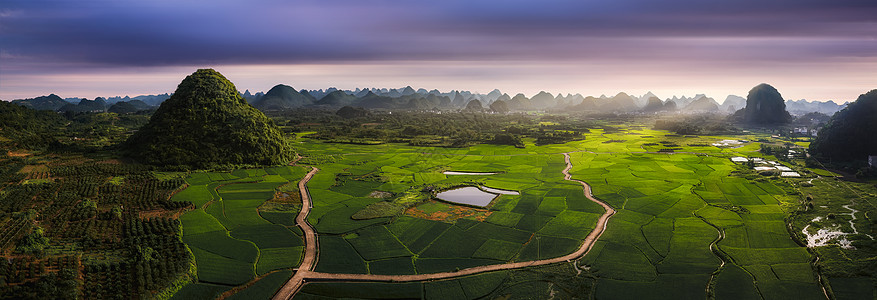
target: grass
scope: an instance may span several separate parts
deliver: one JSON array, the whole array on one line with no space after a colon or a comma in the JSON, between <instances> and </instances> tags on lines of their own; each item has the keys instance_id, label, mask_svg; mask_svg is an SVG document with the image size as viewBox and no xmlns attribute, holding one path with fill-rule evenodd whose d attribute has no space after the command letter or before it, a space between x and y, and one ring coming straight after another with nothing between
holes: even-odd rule
<instances>
[{"instance_id":1,"label":"grass","mask_svg":"<svg viewBox=\"0 0 877 300\"><path fill-rule=\"evenodd\" d=\"M409 217L400 217L394 222L387 226L395 236L413 253L419 253L425 249L436 239L446 231L452 225L445 223Z\"/></svg>"},{"instance_id":2,"label":"grass","mask_svg":"<svg viewBox=\"0 0 877 300\"><path fill-rule=\"evenodd\" d=\"M736 265L728 264L717 277L715 284L715 299L720 300L751 299L756 300L761 298L758 291L754 285L752 276Z\"/></svg>"},{"instance_id":3,"label":"grass","mask_svg":"<svg viewBox=\"0 0 877 300\"><path fill-rule=\"evenodd\" d=\"M227 286L204 283L189 283L173 295L170 299L187 300L208 300L217 298L222 293L230 288Z\"/></svg>"},{"instance_id":4,"label":"grass","mask_svg":"<svg viewBox=\"0 0 877 300\"><path fill-rule=\"evenodd\" d=\"M303 254L303 246L298 246L296 247L273 248L267 249L260 249L260 256L255 266L256 268L256 273L260 275L275 270L294 268L300 264L301 257Z\"/></svg>"},{"instance_id":5,"label":"grass","mask_svg":"<svg viewBox=\"0 0 877 300\"><path fill-rule=\"evenodd\" d=\"M302 240L285 226L272 224L263 224L259 225L255 225L243 226L236 229L230 234L237 239L244 239L252 242L261 249L303 246Z\"/></svg>"},{"instance_id":6,"label":"grass","mask_svg":"<svg viewBox=\"0 0 877 300\"><path fill-rule=\"evenodd\" d=\"M574 252L581 245L581 241L576 239L572 239L549 236L543 236L537 235L522 249L517 260L522 261L553 258L562 256Z\"/></svg>"},{"instance_id":7,"label":"grass","mask_svg":"<svg viewBox=\"0 0 877 300\"><path fill-rule=\"evenodd\" d=\"M427 258L467 258L472 256L475 252L488 239L481 237L474 237L466 233L466 231L456 226L451 226L428 247L420 255L420 257Z\"/></svg>"},{"instance_id":8,"label":"grass","mask_svg":"<svg viewBox=\"0 0 877 300\"><path fill-rule=\"evenodd\" d=\"M227 232L223 231L212 231L204 233L183 236L183 240L189 245L223 257L249 263L254 263L257 259L259 250L253 243L243 240L233 238L229 236Z\"/></svg>"},{"instance_id":9,"label":"grass","mask_svg":"<svg viewBox=\"0 0 877 300\"><path fill-rule=\"evenodd\" d=\"M368 273L366 263L351 245L341 237L335 236L322 235L318 237L321 251L319 253L319 261L314 270L320 272L339 273L347 273L364 274Z\"/></svg>"},{"instance_id":10,"label":"grass","mask_svg":"<svg viewBox=\"0 0 877 300\"><path fill-rule=\"evenodd\" d=\"M575 239L584 239L590 232L600 215L589 213L567 210L559 214L538 231L540 234L561 237L565 237Z\"/></svg>"},{"instance_id":11,"label":"grass","mask_svg":"<svg viewBox=\"0 0 877 300\"><path fill-rule=\"evenodd\" d=\"M267 299L272 297L288 279L292 276L292 272L288 270L275 272L266 276L255 283L251 286L241 291L234 294L226 299Z\"/></svg>"},{"instance_id":12,"label":"grass","mask_svg":"<svg viewBox=\"0 0 877 300\"><path fill-rule=\"evenodd\" d=\"M414 259L411 257L398 257L381 260L371 261L368 266L371 274L393 275L404 274L416 274L414 263Z\"/></svg>"},{"instance_id":13,"label":"grass","mask_svg":"<svg viewBox=\"0 0 877 300\"><path fill-rule=\"evenodd\" d=\"M198 209L189 211L180 217L183 229L183 239L189 246L195 257L198 282L214 283L233 286L242 284L252 279L258 274L264 274L274 270L294 268L299 263L303 243L300 237L284 225L292 225L285 217L292 217L292 214L284 215L267 213L276 223L263 218L258 209L267 200L273 198L276 188L298 178L292 177L303 175L303 169L296 167L275 167L269 172L262 169L246 169L236 170L230 173L211 172L205 173L192 173L185 179L190 186L174 196L173 201L192 201Z\"/></svg>"},{"instance_id":14,"label":"grass","mask_svg":"<svg viewBox=\"0 0 877 300\"><path fill-rule=\"evenodd\" d=\"M467 299L466 295L462 287L458 281L454 280L447 280L445 281L440 281L428 282L424 284L424 299Z\"/></svg>"},{"instance_id":15,"label":"grass","mask_svg":"<svg viewBox=\"0 0 877 300\"><path fill-rule=\"evenodd\" d=\"M456 279L460 284L467 298L472 299L476 299L484 297L488 295L494 291L505 281L509 274L507 271L501 271L497 272L493 272L464 277Z\"/></svg>"},{"instance_id":16,"label":"grass","mask_svg":"<svg viewBox=\"0 0 877 300\"><path fill-rule=\"evenodd\" d=\"M385 226L372 226L356 232L359 237L346 239L365 260L374 260L404 256L411 256L412 254Z\"/></svg>"},{"instance_id":17,"label":"grass","mask_svg":"<svg viewBox=\"0 0 877 300\"><path fill-rule=\"evenodd\" d=\"M501 263L502 262L497 260L483 259L459 258L419 258L414 262L418 273L433 273L454 271L471 267Z\"/></svg>"},{"instance_id":18,"label":"grass","mask_svg":"<svg viewBox=\"0 0 877 300\"><path fill-rule=\"evenodd\" d=\"M493 259L503 261L507 261L514 257L519 248L519 244L502 240L488 239L478 248L472 256L474 258L480 258Z\"/></svg>"},{"instance_id":19,"label":"grass","mask_svg":"<svg viewBox=\"0 0 877 300\"><path fill-rule=\"evenodd\" d=\"M759 156L757 142L736 149L702 146L723 139L756 140L757 136L668 136L667 132L618 126L627 130L616 132L591 131L584 140L560 145L531 146L523 149L492 145L477 145L466 148L411 147L393 143L374 145L329 144L302 138L299 148L310 156L323 157L316 166L321 169L308 185L314 204L309 219L320 234L320 257L316 269L321 272L400 274L443 272L475 266L562 256L576 250L604 210L583 195L581 185L563 180L560 172L565 166L561 152L571 152L573 178L590 183L593 194L618 210L602 237L582 263L591 266L597 284L592 297L603 299L648 298L704 298L710 275L718 270L721 260L709 248L722 230L726 237L717 244L728 260L712 284L716 298L753 298L760 291L765 298L790 295L804 299L820 295L807 250L794 242L785 226L792 206L804 197L794 193L795 183L753 175L728 160L733 156ZM201 203L222 197L206 210L195 210L183 216L184 232L203 233L231 228L231 236L258 246L259 256L255 272L284 267L279 260L269 264L272 249L300 250L283 239L301 239L295 234L255 231L276 224L290 226L296 211L254 213L255 204L265 200L282 179L304 175L305 168L280 167L254 171L239 170L232 173L192 173L186 181L195 188L177 199ZM505 292L545 297L551 281L518 282L507 287L505 274L493 278L440 281L423 284L322 283L306 285L302 296L353 297L372 290L374 297L450 297L473 298ZM426 186L441 187L476 185L519 191L521 196L502 195L482 216L440 217L458 210L454 205L413 197ZM865 289L860 282L839 280L839 294L859 295ZM842 198L824 193L829 179L818 179L811 190L814 197ZM500 172L494 175L445 176L441 170ZM226 185L215 192L215 184L255 179L261 182ZM375 189L393 194L385 199L367 198ZM398 204L417 208L417 215L400 212ZM835 211L842 225L849 220L841 209ZM867 219L859 218L857 228L868 229ZM675 153L649 153L673 146Z\"/></svg>"},{"instance_id":20,"label":"grass","mask_svg":"<svg viewBox=\"0 0 877 300\"><path fill-rule=\"evenodd\" d=\"M255 274L253 263L229 258L199 248L193 247L191 249L195 257L196 265L198 266L197 277L200 282L223 284L232 286L242 284L253 278Z\"/></svg>"},{"instance_id":21,"label":"grass","mask_svg":"<svg viewBox=\"0 0 877 300\"><path fill-rule=\"evenodd\" d=\"M370 283L349 282L345 283L313 283L305 285L300 292L301 296L297 295L296 299L301 298L313 297L344 298L360 298L364 295L374 299L418 299L423 298L423 289L422 284L418 282L410 283Z\"/></svg>"}]
</instances>

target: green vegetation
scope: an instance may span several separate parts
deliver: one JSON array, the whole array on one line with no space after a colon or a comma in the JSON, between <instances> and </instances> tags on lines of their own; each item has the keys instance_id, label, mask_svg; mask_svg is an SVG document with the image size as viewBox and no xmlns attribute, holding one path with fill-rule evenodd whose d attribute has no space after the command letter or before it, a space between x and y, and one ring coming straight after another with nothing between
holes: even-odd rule
<instances>
[{"instance_id":1,"label":"green vegetation","mask_svg":"<svg viewBox=\"0 0 877 300\"><path fill-rule=\"evenodd\" d=\"M307 95L303 95L290 86L279 84L269 90L265 95L252 104L261 110L279 110L300 107L314 102L314 100ZM236 95L238 90L234 90Z\"/></svg>"},{"instance_id":2,"label":"green vegetation","mask_svg":"<svg viewBox=\"0 0 877 300\"><path fill-rule=\"evenodd\" d=\"M13 147L18 147L32 149L40 149L49 146L55 139L58 129L63 126L64 120L57 114L53 112L39 111L20 106L6 101L0 101L0 128L3 128L3 136L10 140L14 143Z\"/></svg>"},{"instance_id":3,"label":"green vegetation","mask_svg":"<svg viewBox=\"0 0 877 300\"><path fill-rule=\"evenodd\" d=\"M229 91L235 89L217 74L200 70L182 83L174 101L221 99L212 104L258 119L282 145L292 144L302 157L297 166L233 168L227 165L278 162L288 159L289 151L276 160L214 160L207 155L185 165L233 170L173 172L182 169L121 163L113 151L129 129L143 125L147 115L85 112L67 115L69 121L47 127L39 135L47 152L22 150L13 130L4 129L0 169L0 289L5 298L61 297L74 294L87 298L144 298L213 299L224 293L236 298L268 298L288 279L302 258L304 243L295 219L302 205L298 182L312 166L320 169L307 185L314 205L307 219L319 234L316 272L360 274L403 275L454 271L471 267L560 257L577 250L604 210L585 197L581 185L563 179L564 153L570 153L572 178L589 183L595 196L618 210L586 257L566 263L423 282L395 283L359 282L311 282L296 297L453 298L546 298L657 299L702 298L733 299L824 298L823 288L836 299L867 299L874 294L874 262L877 232L874 182L851 182L800 155L787 156L788 150L807 146L808 138L772 137L773 132L738 132L722 121L717 128L696 117L670 125L691 124L700 129L682 135L652 128L650 124L613 116L588 119L572 115L500 115L472 112L444 114L372 112L341 117L333 111L274 111L275 122L257 115ZM485 208L466 207L434 199L436 192L460 186L476 186L517 191L520 195L501 195ZM800 178L779 177L776 172L754 172L755 162L733 163L732 156L774 161L801 174ZM25 116L38 116L30 109L12 108L22 132L41 132ZM732 148L711 145L721 140L746 140ZM240 149L210 149L216 156L237 155ZM496 173L491 175L448 175L445 171ZM73 133L84 133L88 141L64 141ZM821 229L836 234L825 239L814 239ZM227 89L214 94L204 92L213 85ZM538 105L516 96L515 105ZM167 154L183 148L165 147Z\"/></svg>"},{"instance_id":4,"label":"green vegetation","mask_svg":"<svg viewBox=\"0 0 877 300\"><path fill-rule=\"evenodd\" d=\"M91 298L119 297L128 298L148 298L160 294L177 283L188 279L194 265L186 246L180 238L180 222L167 216L191 204L184 202L168 202L168 197L183 186L180 179L158 179L146 167L99 162L76 155L50 155L28 154L27 158L14 160L4 156L5 166L0 184L0 263L0 293L6 298L51 298L64 299L80 297Z\"/></svg>"},{"instance_id":5,"label":"green vegetation","mask_svg":"<svg viewBox=\"0 0 877 300\"><path fill-rule=\"evenodd\" d=\"M779 124L791 122L792 118L785 108L785 102L780 93L773 86L763 83L752 88L749 92L746 102L746 107L735 113L735 117L739 117L744 123L761 125L766 124Z\"/></svg>"},{"instance_id":6,"label":"green vegetation","mask_svg":"<svg viewBox=\"0 0 877 300\"><path fill-rule=\"evenodd\" d=\"M176 194L172 200L196 203L196 209L181 215L183 239L193 252L197 266L197 283L210 283L230 287L243 284L257 276L277 270L288 270L298 265L303 247L302 238L290 228L290 223L278 218L264 219L260 211L261 207L271 207L271 213L284 213L282 209L286 207L281 201L287 200L275 198L281 185L293 184L305 174L304 168L288 166L262 169L241 169L228 173L209 172L205 173L193 173L186 178L189 187L184 191ZM268 276L272 278L280 275Z\"/></svg>"},{"instance_id":7,"label":"green vegetation","mask_svg":"<svg viewBox=\"0 0 877 300\"><path fill-rule=\"evenodd\" d=\"M273 121L251 106L239 95L234 85L217 72L210 69L203 69L197 71L183 80L171 98L163 102L147 124L129 138L125 147L130 155L141 162L164 166L171 165L201 168L227 164L237 165L244 164L276 164L288 161L292 154Z\"/></svg>"},{"instance_id":8,"label":"green vegetation","mask_svg":"<svg viewBox=\"0 0 877 300\"><path fill-rule=\"evenodd\" d=\"M877 155L877 135L871 130L877 126L877 90L873 90L861 95L856 101L849 103L847 107L836 113L826 125L820 129L819 134L810 146L811 153L820 157L831 160L844 161L856 160L865 163L869 155Z\"/></svg>"},{"instance_id":9,"label":"green vegetation","mask_svg":"<svg viewBox=\"0 0 877 300\"><path fill-rule=\"evenodd\" d=\"M241 291L236 293L226 299L270 299L275 293L292 275L292 271L286 270L281 271L275 272L268 275L258 281L251 286Z\"/></svg>"}]
</instances>

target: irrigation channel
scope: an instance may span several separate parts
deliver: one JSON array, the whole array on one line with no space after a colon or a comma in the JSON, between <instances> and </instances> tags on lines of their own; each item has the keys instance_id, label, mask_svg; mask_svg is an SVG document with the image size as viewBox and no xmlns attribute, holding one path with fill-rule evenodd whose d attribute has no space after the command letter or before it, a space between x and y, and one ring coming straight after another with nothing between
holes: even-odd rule
<instances>
[{"instance_id":1,"label":"irrigation channel","mask_svg":"<svg viewBox=\"0 0 877 300\"><path fill-rule=\"evenodd\" d=\"M590 200L602 206L606 210L598 220L595 227L584 240L582 244L575 252L556 258L501 264L481 266L463 269L452 272L406 275L345 274L341 273L325 273L313 271L317 261L317 237L314 229L307 221L307 217L312 207L312 202L306 184L319 169L313 168L299 183L299 187L302 197L302 208L296 219L296 223L303 231L305 235L305 252L301 264L291 279L284 284L278 292L274 295L273 299L278 300L292 299L307 281L365 281L388 282L407 282L443 279L494 271L514 269L573 261L586 255L605 230L608 220L617 212L611 206L593 196L590 185L580 180L571 179L569 171L572 167L569 153L563 153L567 167L562 172L565 180L577 182L583 186L583 193Z\"/></svg>"}]
</instances>

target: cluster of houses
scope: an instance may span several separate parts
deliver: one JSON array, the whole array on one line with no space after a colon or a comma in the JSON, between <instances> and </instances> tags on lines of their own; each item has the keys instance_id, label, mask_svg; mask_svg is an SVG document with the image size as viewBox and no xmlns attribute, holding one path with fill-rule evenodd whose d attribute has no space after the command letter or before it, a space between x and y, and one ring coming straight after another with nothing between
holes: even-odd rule
<instances>
[{"instance_id":1,"label":"cluster of houses","mask_svg":"<svg viewBox=\"0 0 877 300\"><path fill-rule=\"evenodd\" d=\"M752 161L753 169L759 172L770 171L778 171L781 177L802 177L799 173L790 168L775 161L768 161L761 158L751 158L741 157L732 157L730 161L737 163L746 163Z\"/></svg>"},{"instance_id":2,"label":"cluster of houses","mask_svg":"<svg viewBox=\"0 0 877 300\"><path fill-rule=\"evenodd\" d=\"M793 135L802 136L810 136L815 137L817 136L818 128L799 127L795 127L791 132Z\"/></svg>"}]
</instances>

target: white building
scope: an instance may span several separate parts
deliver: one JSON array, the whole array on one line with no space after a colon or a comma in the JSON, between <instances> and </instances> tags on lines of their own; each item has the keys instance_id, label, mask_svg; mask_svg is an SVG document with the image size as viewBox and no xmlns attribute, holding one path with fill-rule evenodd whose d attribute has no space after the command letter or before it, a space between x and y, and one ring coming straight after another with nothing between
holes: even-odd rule
<instances>
[{"instance_id":1,"label":"white building","mask_svg":"<svg viewBox=\"0 0 877 300\"><path fill-rule=\"evenodd\" d=\"M870 155L868 159L869 166L873 168L873 167L877 167L877 155Z\"/></svg>"},{"instance_id":2,"label":"white building","mask_svg":"<svg viewBox=\"0 0 877 300\"><path fill-rule=\"evenodd\" d=\"M732 156L731 161L736 163L741 162L746 162L749 160L745 157L733 157Z\"/></svg>"}]
</instances>

